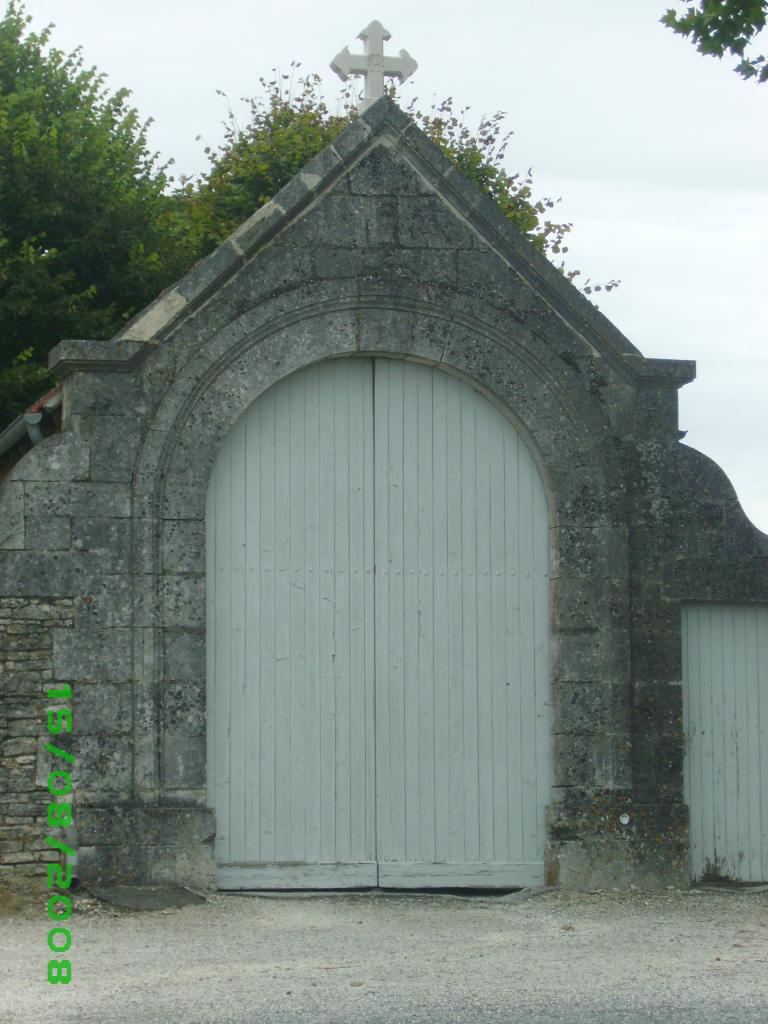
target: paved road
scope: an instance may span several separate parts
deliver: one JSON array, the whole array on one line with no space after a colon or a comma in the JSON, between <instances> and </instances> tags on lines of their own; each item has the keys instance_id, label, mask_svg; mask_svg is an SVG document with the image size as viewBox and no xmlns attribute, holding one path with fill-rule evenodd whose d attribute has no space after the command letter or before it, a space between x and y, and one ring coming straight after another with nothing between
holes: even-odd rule
<instances>
[{"instance_id":1,"label":"paved road","mask_svg":"<svg viewBox=\"0 0 768 1024\"><path fill-rule=\"evenodd\" d=\"M218 895L204 905L135 914L85 903L72 920L75 983L64 992L43 981L46 955L43 907L0 921L0 1024L300 1024L650 1024L766 1024L768 1020L768 894L694 894L669 892L576 896L549 893L521 903L409 896L362 895L274 898Z\"/></svg>"}]
</instances>

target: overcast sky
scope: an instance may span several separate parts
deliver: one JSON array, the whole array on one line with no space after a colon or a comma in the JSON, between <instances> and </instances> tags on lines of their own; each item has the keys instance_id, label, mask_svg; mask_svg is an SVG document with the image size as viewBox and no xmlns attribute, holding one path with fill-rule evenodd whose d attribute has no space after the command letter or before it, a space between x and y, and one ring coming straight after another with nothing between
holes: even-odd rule
<instances>
[{"instance_id":1,"label":"overcast sky","mask_svg":"<svg viewBox=\"0 0 768 1024\"><path fill-rule=\"evenodd\" d=\"M596 297L601 308L646 356L697 360L698 379L681 390L680 424L690 444L714 458L726 470L751 520L768 532L768 87L745 82L731 71L732 61L706 58L657 22L669 4L662 0L490 0L481 4L390 1L373 7L342 0L324 6L304 0L262 6L249 0L138 0L118 5L100 0L26 0L37 27L55 22L54 44L67 51L82 44L87 62L108 74L111 88L129 87L141 115L154 117L151 144L188 175L206 169L203 145L220 143L226 104L215 92L221 88L233 101L259 93L258 80L276 66L287 71L292 60L323 75L326 99L334 102L342 85L327 66L344 44L361 51L356 34L375 17L393 34L388 53L405 47L420 65L401 93L404 101L416 94L424 104L449 95L477 115L504 110L515 133L507 155L510 170L533 169L536 194L562 197L558 218L572 221L571 264L595 280L622 279L617 292Z\"/></svg>"}]
</instances>

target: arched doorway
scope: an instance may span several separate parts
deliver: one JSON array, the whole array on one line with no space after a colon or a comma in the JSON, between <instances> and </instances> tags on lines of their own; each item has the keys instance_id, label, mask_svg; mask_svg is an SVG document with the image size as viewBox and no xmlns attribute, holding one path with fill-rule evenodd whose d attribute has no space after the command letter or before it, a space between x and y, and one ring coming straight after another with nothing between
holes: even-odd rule
<instances>
[{"instance_id":1,"label":"arched doorway","mask_svg":"<svg viewBox=\"0 0 768 1024\"><path fill-rule=\"evenodd\" d=\"M253 403L227 436L213 466L207 504L208 769L210 802L216 811L218 883L221 888L385 886L507 886L535 884L544 881L545 811L550 789L548 629L548 515L544 485L529 450L509 419L475 388L440 369L410 361L358 357L327 360L288 376Z\"/></svg>"}]
</instances>

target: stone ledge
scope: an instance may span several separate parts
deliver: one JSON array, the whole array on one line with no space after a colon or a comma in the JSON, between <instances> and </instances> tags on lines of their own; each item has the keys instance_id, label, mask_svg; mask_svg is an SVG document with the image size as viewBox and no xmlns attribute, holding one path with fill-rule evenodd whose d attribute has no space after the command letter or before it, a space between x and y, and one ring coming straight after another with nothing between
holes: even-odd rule
<instances>
[{"instance_id":1,"label":"stone ledge","mask_svg":"<svg viewBox=\"0 0 768 1024\"><path fill-rule=\"evenodd\" d=\"M142 357L145 347L144 341L130 340L118 337L109 341L79 340L62 340L49 352L48 365L53 375L59 380L63 380L76 371L129 372L133 370Z\"/></svg>"}]
</instances>

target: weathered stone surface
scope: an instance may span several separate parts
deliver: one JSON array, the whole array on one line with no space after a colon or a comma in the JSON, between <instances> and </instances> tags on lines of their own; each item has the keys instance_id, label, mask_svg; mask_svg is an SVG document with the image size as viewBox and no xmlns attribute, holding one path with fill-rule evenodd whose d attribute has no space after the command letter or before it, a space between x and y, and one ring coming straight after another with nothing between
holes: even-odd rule
<instances>
[{"instance_id":1,"label":"weathered stone surface","mask_svg":"<svg viewBox=\"0 0 768 1024\"><path fill-rule=\"evenodd\" d=\"M0 706L0 865L7 868L15 867L27 873L44 870L44 864L54 858L51 850L43 845L49 796L38 773L38 751L47 731L46 709L51 706L61 706L63 702L46 698L48 688L57 686L52 681L52 630L71 628L73 603L68 599L0 598L0 676L2 683Z\"/></svg>"},{"instance_id":2,"label":"weathered stone surface","mask_svg":"<svg viewBox=\"0 0 768 1024\"><path fill-rule=\"evenodd\" d=\"M130 685L110 683L79 683L74 689L73 699L74 727L77 733L100 734L116 736L130 733L132 729L132 707L133 693Z\"/></svg>"},{"instance_id":3,"label":"weathered stone surface","mask_svg":"<svg viewBox=\"0 0 768 1024\"><path fill-rule=\"evenodd\" d=\"M210 469L228 431L253 401L285 376L321 359L357 353L421 360L463 377L509 415L541 468L549 499L551 558L551 723L555 782L549 814L549 877L566 886L676 884L686 879L687 819L682 797L680 606L683 601L768 602L768 537L751 527L720 467L678 441L676 389L693 376L689 363L647 359L543 258L388 99L370 109L214 252L108 342L64 341L52 355L65 390L63 429L21 458L0 493L0 865L40 871L51 854L40 842L50 758L45 752L45 687L58 681L74 683L75 735L61 742L77 754L75 807L80 830L82 876L121 881L213 883L213 821L206 794L205 505Z\"/></svg>"},{"instance_id":4,"label":"weathered stone surface","mask_svg":"<svg viewBox=\"0 0 768 1024\"><path fill-rule=\"evenodd\" d=\"M204 734L195 734L185 728L179 729L168 726L164 732L163 745L163 779L165 787L169 790L181 789L186 790L204 786L206 779L205 752L206 739Z\"/></svg>"},{"instance_id":5,"label":"weathered stone surface","mask_svg":"<svg viewBox=\"0 0 768 1024\"><path fill-rule=\"evenodd\" d=\"M176 574L190 573L200 575L205 571L205 534L204 523L199 520L188 520L172 521L164 521L162 528L162 566L166 572Z\"/></svg>"},{"instance_id":6,"label":"weathered stone surface","mask_svg":"<svg viewBox=\"0 0 768 1024\"><path fill-rule=\"evenodd\" d=\"M55 678L64 681L73 680L78 682L127 681L132 678L132 635L129 629L78 628L65 630L57 628L53 635L53 665Z\"/></svg>"},{"instance_id":7,"label":"weathered stone surface","mask_svg":"<svg viewBox=\"0 0 768 1024\"><path fill-rule=\"evenodd\" d=\"M127 484L111 483L94 483L90 482L74 483L30 482L25 484L25 507L36 510L38 514L59 516L78 515L87 516L128 517L131 513L129 488Z\"/></svg>"},{"instance_id":8,"label":"weathered stone surface","mask_svg":"<svg viewBox=\"0 0 768 1024\"><path fill-rule=\"evenodd\" d=\"M131 564L132 522L128 519L118 519L77 515L72 520L72 545L75 550L92 552L98 555L104 572L111 573L130 573Z\"/></svg>"},{"instance_id":9,"label":"weathered stone surface","mask_svg":"<svg viewBox=\"0 0 768 1024\"><path fill-rule=\"evenodd\" d=\"M102 901L132 911L151 911L182 907L201 903L205 901L205 897L198 895L178 885L168 884L155 886L89 885L88 891Z\"/></svg>"},{"instance_id":10,"label":"weathered stone surface","mask_svg":"<svg viewBox=\"0 0 768 1024\"><path fill-rule=\"evenodd\" d=\"M53 481L68 484L74 481L86 481L90 479L90 449L88 444L75 439L71 433L67 433L51 435L33 447L21 461L12 469L11 478L18 481Z\"/></svg>"},{"instance_id":11,"label":"weathered stone surface","mask_svg":"<svg viewBox=\"0 0 768 1024\"><path fill-rule=\"evenodd\" d=\"M164 629L164 674L167 681L172 682L195 680L194 691L202 696L201 688L199 684L205 673L205 634L203 630Z\"/></svg>"},{"instance_id":12,"label":"weathered stone surface","mask_svg":"<svg viewBox=\"0 0 768 1024\"><path fill-rule=\"evenodd\" d=\"M132 415L79 415L73 417L73 432L87 444L90 454L90 479L94 481L119 482L130 481L141 440L141 421Z\"/></svg>"},{"instance_id":13,"label":"weathered stone surface","mask_svg":"<svg viewBox=\"0 0 768 1024\"><path fill-rule=\"evenodd\" d=\"M91 573L80 578L79 594L74 606L75 626L86 628L125 627L142 624L140 613L140 596L133 577L118 573L100 575ZM109 566L109 559L105 559L105 573Z\"/></svg>"},{"instance_id":14,"label":"weathered stone surface","mask_svg":"<svg viewBox=\"0 0 768 1024\"><path fill-rule=\"evenodd\" d=\"M433 194L430 186L397 151L389 147L375 146L368 154L350 168L346 176L350 192L355 195L398 196L408 195L419 196L428 196Z\"/></svg>"},{"instance_id":15,"label":"weathered stone surface","mask_svg":"<svg viewBox=\"0 0 768 1024\"><path fill-rule=\"evenodd\" d=\"M4 513L0 522L0 549L9 550L17 550L25 548L25 516L23 483L16 481L6 481L2 490L2 505Z\"/></svg>"},{"instance_id":16,"label":"weathered stone surface","mask_svg":"<svg viewBox=\"0 0 768 1024\"><path fill-rule=\"evenodd\" d=\"M26 528L26 544L20 545L34 551L69 550L72 542L71 529L71 519L66 516L40 516L28 513L25 520Z\"/></svg>"}]
</instances>

